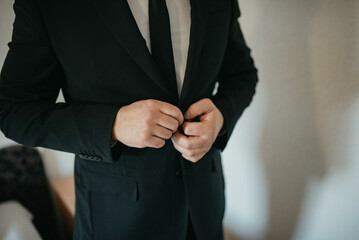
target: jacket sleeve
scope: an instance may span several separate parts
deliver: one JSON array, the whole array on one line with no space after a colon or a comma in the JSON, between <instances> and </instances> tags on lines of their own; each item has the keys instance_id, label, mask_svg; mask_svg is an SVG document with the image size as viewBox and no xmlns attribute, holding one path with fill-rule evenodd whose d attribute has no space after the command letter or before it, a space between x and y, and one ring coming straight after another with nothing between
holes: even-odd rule
<instances>
[{"instance_id":1,"label":"jacket sleeve","mask_svg":"<svg viewBox=\"0 0 359 240\"><path fill-rule=\"evenodd\" d=\"M219 77L219 86L216 95L214 95L212 99L214 103L221 112L224 118L224 134L219 135L213 145L223 151L232 133L236 123L246 107L248 107L251 102L255 92L256 85L258 80L257 75L257 70L250 54L250 50L247 46L238 22L238 17L240 16L240 12L237 0L232 0L233 3L231 21L225 56Z\"/></svg>"},{"instance_id":2,"label":"jacket sleeve","mask_svg":"<svg viewBox=\"0 0 359 240\"><path fill-rule=\"evenodd\" d=\"M98 161L113 162L119 157L114 154L115 149L111 149L110 145L113 123L119 107L114 105L83 103L56 103L57 97L65 82L65 74L53 50L45 29L38 6L34 0L15 0L14 9L16 16L13 28L12 40L9 44L9 50L2 69L0 79L0 127L5 136L27 146L39 146L74 153L85 159Z\"/></svg>"}]
</instances>

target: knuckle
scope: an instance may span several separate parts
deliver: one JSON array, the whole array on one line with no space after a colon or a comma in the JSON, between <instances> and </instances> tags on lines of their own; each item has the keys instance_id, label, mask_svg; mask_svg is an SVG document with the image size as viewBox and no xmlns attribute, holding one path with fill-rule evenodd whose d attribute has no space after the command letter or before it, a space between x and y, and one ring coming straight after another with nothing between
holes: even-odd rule
<instances>
[{"instance_id":1,"label":"knuckle","mask_svg":"<svg viewBox=\"0 0 359 240\"><path fill-rule=\"evenodd\" d=\"M184 152L184 154L188 157L192 158L193 157L193 153L189 151L186 149Z\"/></svg>"},{"instance_id":2,"label":"knuckle","mask_svg":"<svg viewBox=\"0 0 359 240\"><path fill-rule=\"evenodd\" d=\"M193 158L190 157L183 154L182 153L182 157L188 160L189 161L194 162Z\"/></svg>"},{"instance_id":3,"label":"knuckle","mask_svg":"<svg viewBox=\"0 0 359 240\"><path fill-rule=\"evenodd\" d=\"M148 138L144 136L143 138L142 136L141 142L144 143L142 144L147 146L151 143L150 142Z\"/></svg>"},{"instance_id":4,"label":"knuckle","mask_svg":"<svg viewBox=\"0 0 359 240\"><path fill-rule=\"evenodd\" d=\"M155 116L155 114L153 110L152 109L148 109L147 116L151 121Z\"/></svg>"},{"instance_id":5,"label":"knuckle","mask_svg":"<svg viewBox=\"0 0 359 240\"><path fill-rule=\"evenodd\" d=\"M193 151L188 151L188 156L194 158L196 157L196 153Z\"/></svg>"},{"instance_id":6,"label":"knuckle","mask_svg":"<svg viewBox=\"0 0 359 240\"><path fill-rule=\"evenodd\" d=\"M144 141L145 141L146 136L145 132L143 132L138 135L138 139L143 142Z\"/></svg>"},{"instance_id":7,"label":"knuckle","mask_svg":"<svg viewBox=\"0 0 359 240\"><path fill-rule=\"evenodd\" d=\"M183 142L183 147L187 149L191 147L189 146L191 145L189 141L185 140Z\"/></svg>"},{"instance_id":8,"label":"knuckle","mask_svg":"<svg viewBox=\"0 0 359 240\"><path fill-rule=\"evenodd\" d=\"M142 138L141 136L140 142L141 140L141 145L146 146L148 146L150 143L147 138L148 137L143 136Z\"/></svg>"},{"instance_id":9,"label":"knuckle","mask_svg":"<svg viewBox=\"0 0 359 240\"><path fill-rule=\"evenodd\" d=\"M147 112L147 113L144 118L145 123L148 127L152 122L152 113L151 112Z\"/></svg>"},{"instance_id":10,"label":"knuckle","mask_svg":"<svg viewBox=\"0 0 359 240\"><path fill-rule=\"evenodd\" d=\"M144 131L143 136L142 134L142 139L144 142L148 142L150 140L150 136L149 131Z\"/></svg>"},{"instance_id":11,"label":"knuckle","mask_svg":"<svg viewBox=\"0 0 359 240\"><path fill-rule=\"evenodd\" d=\"M141 106L141 110L143 114L147 115L150 110L149 104L146 100Z\"/></svg>"},{"instance_id":12,"label":"knuckle","mask_svg":"<svg viewBox=\"0 0 359 240\"><path fill-rule=\"evenodd\" d=\"M154 100L150 99L146 101L146 103L148 107L152 107L154 104Z\"/></svg>"},{"instance_id":13,"label":"knuckle","mask_svg":"<svg viewBox=\"0 0 359 240\"><path fill-rule=\"evenodd\" d=\"M142 133L145 135L148 135L150 132L151 127L150 129L150 124L146 119L145 124L142 129Z\"/></svg>"},{"instance_id":14,"label":"knuckle","mask_svg":"<svg viewBox=\"0 0 359 240\"><path fill-rule=\"evenodd\" d=\"M156 108L157 105L155 100L147 100L147 108L150 112L151 111Z\"/></svg>"},{"instance_id":15,"label":"knuckle","mask_svg":"<svg viewBox=\"0 0 359 240\"><path fill-rule=\"evenodd\" d=\"M195 163L199 160L198 157L191 157L192 162Z\"/></svg>"},{"instance_id":16,"label":"knuckle","mask_svg":"<svg viewBox=\"0 0 359 240\"><path fill-rule=\"evenodd\" d=\"M209 135L208 132L203 135L203 139L205 142L209 141L210 137L210 133Z\"/></svg>"},{"instance_id":17,"label":"knuckle","mask_svg":"<svg viewBox=\"0 0 359 240\"><path fill-rule=\"evenodd\" d=\"M174 141L173 144L173 145L176 150L180 152L181 152L178 146Z\"/></svg>"}]
</instances>

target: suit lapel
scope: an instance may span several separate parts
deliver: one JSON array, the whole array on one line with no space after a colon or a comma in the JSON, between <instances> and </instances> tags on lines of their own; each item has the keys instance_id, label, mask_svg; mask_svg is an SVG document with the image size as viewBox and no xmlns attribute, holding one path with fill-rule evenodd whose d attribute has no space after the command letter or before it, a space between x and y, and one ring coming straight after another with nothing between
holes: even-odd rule
<instances>
[{"instance_id":1,"label":"suit lapel","mask_svg":"<svg viewBox=\"0 0 359 240\"><path fill-rule=\"evenodd\" d=\"M178 98L177 89L173 89L174 85L164 79L163 78L157 68L143 38L126 0L91 0L95 8L99 15L117 39L122 45L126 51L151 79L164 91L170 96Z\"/></svg>"},{"instance_id":2,"label":"suit lapel","mask_svg":"<svg viewBox=\"0 0 359 240\"><path fill-rule=\"evenodd\" d=\"M191 20L190 41L188 53L188 58L187 60L185 76L180 98L180 102L182 102L188 93L189 89L193 86L195 79L194 79L202 48L202 44L204 40L208 17L208 4L205 2L208 0L190 0L191 4Z\"/></svg>"}]
</instances>

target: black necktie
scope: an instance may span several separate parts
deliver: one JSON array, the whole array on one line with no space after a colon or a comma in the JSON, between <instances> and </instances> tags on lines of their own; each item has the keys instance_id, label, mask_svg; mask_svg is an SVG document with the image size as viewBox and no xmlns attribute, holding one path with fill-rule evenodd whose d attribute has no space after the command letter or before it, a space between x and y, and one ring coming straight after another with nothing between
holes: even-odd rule
<instances>
[{"instance_id":1,"label":"black necktie","mask_svg":"<svg viewBox=\"0 0 359 240\"><path fill-rule=\"evenodd\" d=\"M165 0L149 0L149 16L150 28L151 50L152 57L164 76L166 81L170 81L170 85L174 86L176 89L176 77L172 46L170 26L170 21L168 12Z\"/></svg>"}]
</instances>

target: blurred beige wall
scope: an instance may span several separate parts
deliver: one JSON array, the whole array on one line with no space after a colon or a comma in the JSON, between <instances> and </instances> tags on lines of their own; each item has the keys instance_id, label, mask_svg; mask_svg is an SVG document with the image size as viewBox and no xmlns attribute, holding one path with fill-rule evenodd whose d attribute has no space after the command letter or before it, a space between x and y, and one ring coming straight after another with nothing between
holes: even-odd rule
<instances>
[{"instance_id":1,"label":"blurred beige wall","mask_svg":"<svg viewBox=\"0 0 359 240\"><path fill-rule=\"evenodd\" d=\"M248 43L252 48L260 76L257 95L253 103L238 124L230 143L224 154L224 160L227 182L227 203L226 225L238 236L232 239L307 240L352 240L359 239L359 44L359 0L270 0L240 0L242 15L240 20Z\"/></svg>"}]
</instances>

